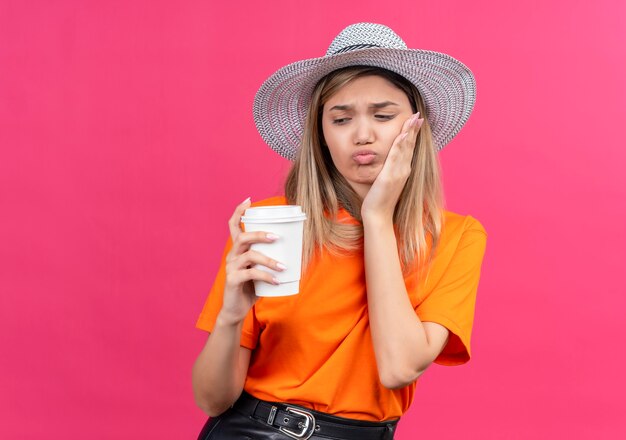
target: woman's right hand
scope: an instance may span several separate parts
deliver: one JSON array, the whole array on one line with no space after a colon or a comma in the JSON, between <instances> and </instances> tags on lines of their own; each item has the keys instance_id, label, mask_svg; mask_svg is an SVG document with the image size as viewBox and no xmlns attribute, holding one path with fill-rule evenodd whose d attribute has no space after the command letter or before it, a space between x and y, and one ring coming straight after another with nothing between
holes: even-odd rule
<instances>
[{"instance_id":1,"label":"woman's right hand","mask_svg":"<svg viewBox=\"0 0 626 440\"><path fill-rule=\"evenodd\" d=\"M232 324L237 324L242 322L258 298L255 294L253 281L263 281L272 284L279 284L278 280L274 278L272 274L254 267L257 264L267 267L276 271L284 271L285 265L249 248L254 243L273 243L278 237L273 234L259 231L255 232L243 232L240 226L241 217L246 209L250 206L250 197L237 206L229 222L229 227L233 245L226 258L226 280L224 289L223 304L220 312L221 318Z\"/></svg>"}]
</instances>

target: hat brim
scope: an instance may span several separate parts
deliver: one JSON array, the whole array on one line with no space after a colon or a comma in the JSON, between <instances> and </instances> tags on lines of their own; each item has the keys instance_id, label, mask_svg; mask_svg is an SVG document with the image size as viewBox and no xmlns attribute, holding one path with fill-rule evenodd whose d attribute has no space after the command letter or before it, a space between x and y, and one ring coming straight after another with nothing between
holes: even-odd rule
<instances>
[{"instance_id":1,"label":"hat brim","mask_svg":"<svg viewBox=\"0 0 626 440\"><path fill-rule=\"evenodd\" d=\"M281 156L293 161L300 146L304 123L313 90L319 80L331 72L340 68L357 65L376 66L395 72L404 77L415 85L423 98L427 109L435 147L439 152L460 131L472 112L476 97L476 84L473 74L464 64L447 54L419 49L366 48L343 53L295 62L283 67L270 76L261 86L254 97L253 114L257 129L266 143Z\"/></svg>"}]
</instances>

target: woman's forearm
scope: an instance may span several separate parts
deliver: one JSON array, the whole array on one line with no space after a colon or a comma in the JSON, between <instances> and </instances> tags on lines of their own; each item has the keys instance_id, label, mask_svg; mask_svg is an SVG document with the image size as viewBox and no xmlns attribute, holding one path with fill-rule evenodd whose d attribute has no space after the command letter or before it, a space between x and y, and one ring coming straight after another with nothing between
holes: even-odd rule
<instances>
[{"instance_id":1,"label":"woman's forearm","mask_svg":"<svg viewBox=\"0 0 626 440\"><path fill-rule=\"evenodd\" d=\"M196 402L201 409L210 416L216 416L222 413L232 405L239 396L243 388L250 356L250 350L240 347L241 333L243 322L231 322L218 315L214 328L193 367L192 378L193 389Z\"/></svg>"},{"instance_id":2,"label":"woman's forearm","mask_svg":"<svg viewBox=\"0 0 626 440\"><path fill-rule=\"evenodd\" d=\"M369 317L374 349L381 382L388 388L398 388L413 382L428 365L427 358L428 341L424 326L415 313L408 296L402 273L392 220L364 219L364 251Z\"/></svg>"}]
</instances>

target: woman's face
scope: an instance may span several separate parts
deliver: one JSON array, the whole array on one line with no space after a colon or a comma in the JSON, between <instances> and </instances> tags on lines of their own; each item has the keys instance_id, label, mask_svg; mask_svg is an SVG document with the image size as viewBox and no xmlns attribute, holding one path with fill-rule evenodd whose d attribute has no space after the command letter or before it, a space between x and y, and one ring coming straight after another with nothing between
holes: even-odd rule
<instances>
[{"instance_id":1,"label":"woman's face","mask_svg":"<svg viewBox=\"0 0 626 440\"><path fill-rule=\"evenodd\" d=\"M338 170L360 196L364 198L383 166L392 144L401 131L403 123L412 116L412 109L408 98L405 93L383 77L377 76L365 76L354 79L343 87L324 104L322 115L322 128L325 140L334 164Z\"/></svg>"}]
</instances>

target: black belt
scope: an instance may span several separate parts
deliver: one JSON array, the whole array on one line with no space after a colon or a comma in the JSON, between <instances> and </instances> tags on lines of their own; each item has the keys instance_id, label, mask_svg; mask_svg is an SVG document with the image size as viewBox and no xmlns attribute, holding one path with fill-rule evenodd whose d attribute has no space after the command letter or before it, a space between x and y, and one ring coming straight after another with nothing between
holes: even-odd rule
<instances>
[{"instance_id":1,"label":"black belt","mask_svg":"<svg viewBox=\"0 0 626 440\"><path fill-rule=\"evenodd\" d=\"M299 439L309 439L312 435L351 440L392 440L398 420L394 420L386 422L373 422L342 418L304 408L300 406L273 402L268 402L258 399L244 391L232 408L245 416L254 418L278 429L290 438Z\"/></svg>"}]
</instances>

